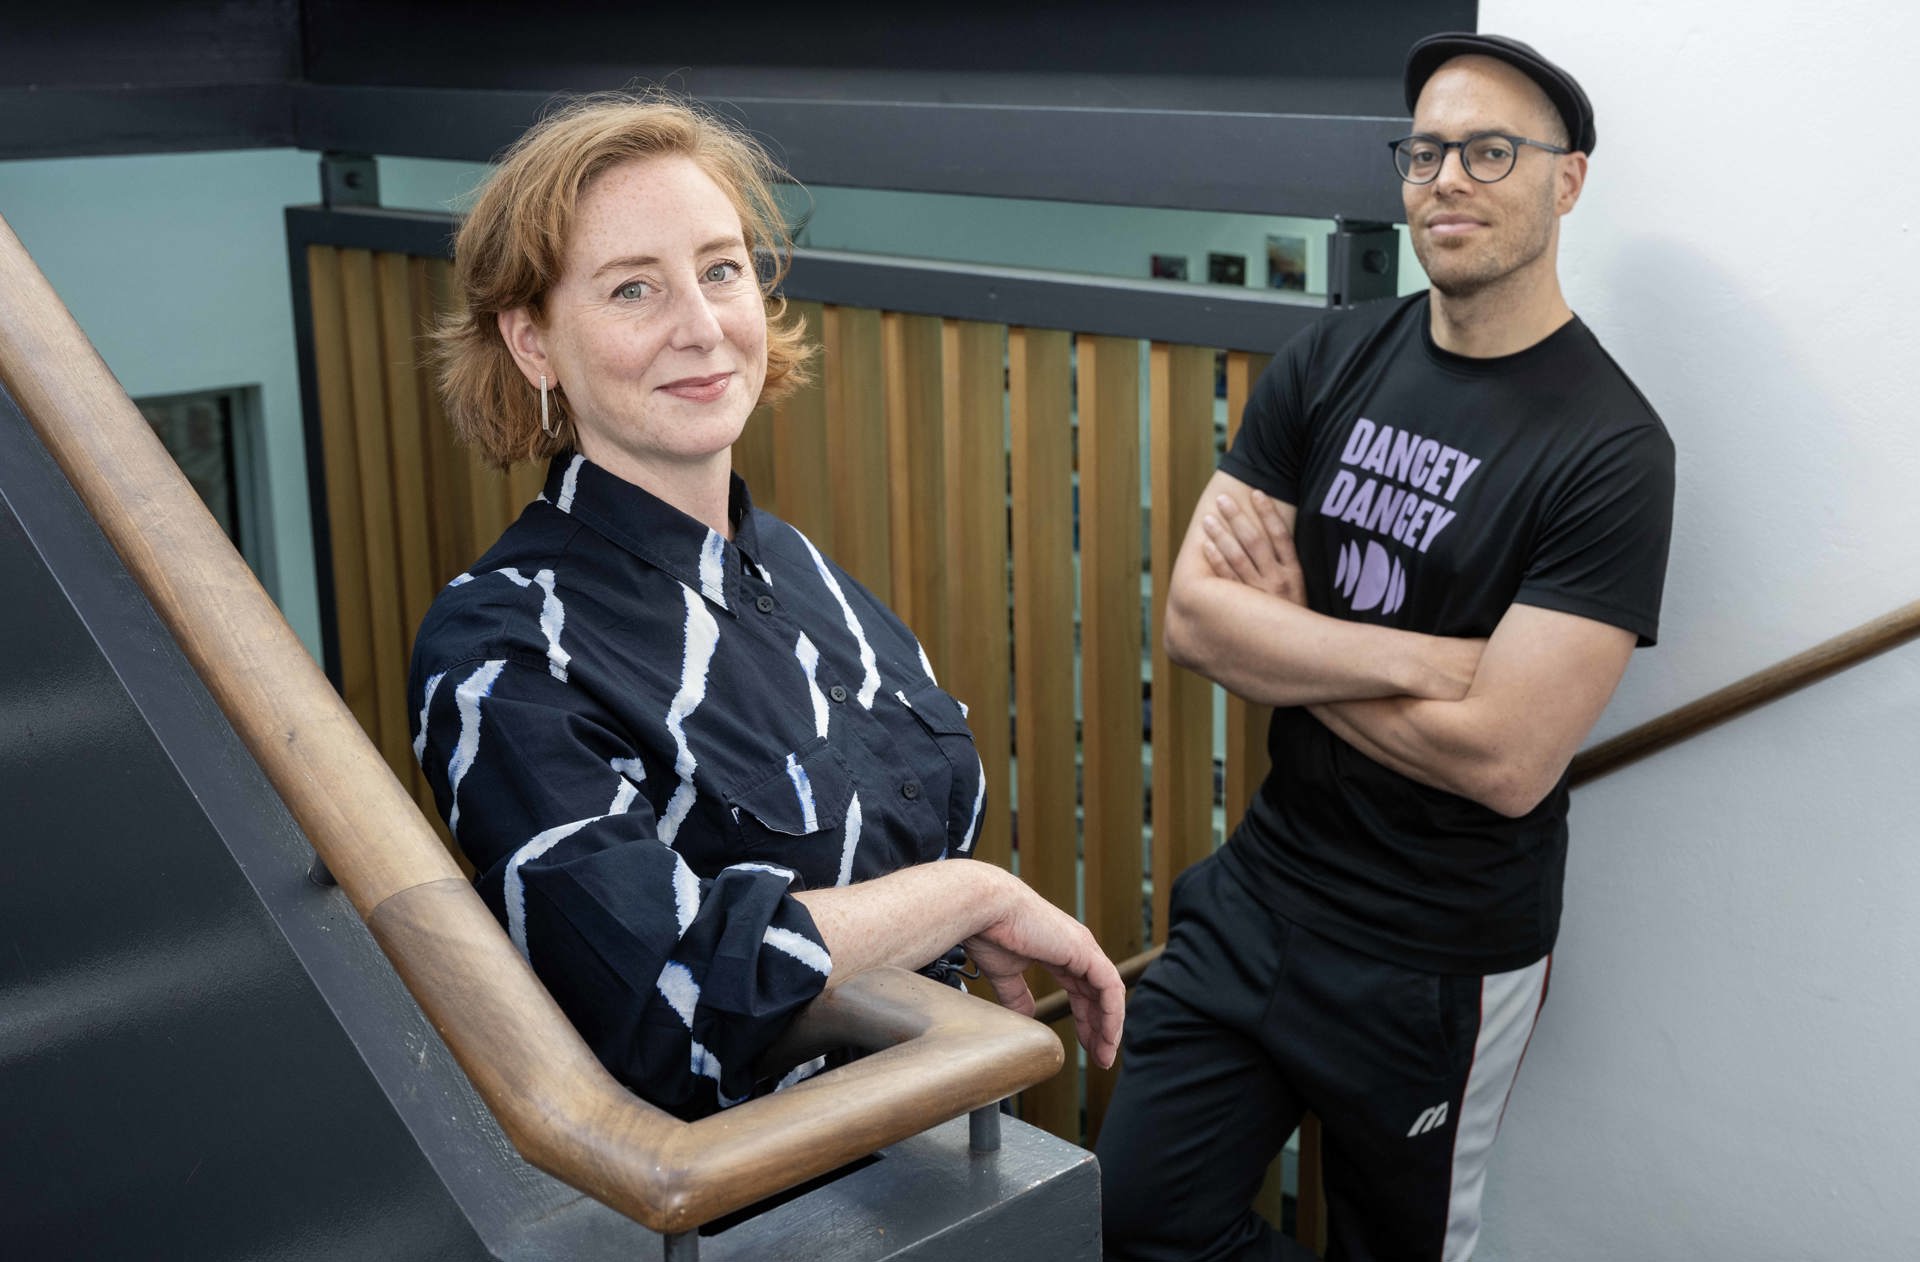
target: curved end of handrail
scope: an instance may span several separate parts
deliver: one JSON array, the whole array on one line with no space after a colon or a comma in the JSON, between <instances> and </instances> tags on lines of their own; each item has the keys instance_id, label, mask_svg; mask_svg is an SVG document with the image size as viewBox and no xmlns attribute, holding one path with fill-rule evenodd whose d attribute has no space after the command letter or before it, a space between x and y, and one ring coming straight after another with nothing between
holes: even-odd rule
<instances>
[{"instance_id":1,"label":"curved end of handrail","mask_svg":"<svg viewBox=\"0 0 1920 1262\"><path fill-rule=\"evenodd\" d=\"M855 1047L871 1054L799 1085L692 1123L682 1122L627 1092L594 1058L464 879L454 878L404 889L374 909L367 923L526 1160L660 1232L684 1231L1045 1079L1064 1064L1060 1040L1043 1025L902 969L881 968L849 978L800 1013L789 1047Z\"/></svg>"}]
</instances>

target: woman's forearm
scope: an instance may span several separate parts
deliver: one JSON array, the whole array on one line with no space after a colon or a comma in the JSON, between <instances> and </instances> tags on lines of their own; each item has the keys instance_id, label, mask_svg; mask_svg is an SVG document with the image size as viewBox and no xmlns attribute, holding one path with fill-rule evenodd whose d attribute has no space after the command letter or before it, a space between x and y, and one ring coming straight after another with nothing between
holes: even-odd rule
<instances>
[{"instance_id":1,"label":"woman's forearm","mask_svg":"<svg viewBox=\"0 0 1920 1262\"><path fill-rule=\"evenodd\" d=\"M910 866L881 877L852 885L804 891L794 895L809 911L833 961L829 987L869 968L890 964L918 970L1007 915L1014 903L1016 879L999 867L966 858Z\"/></svg>"}]
</instances>

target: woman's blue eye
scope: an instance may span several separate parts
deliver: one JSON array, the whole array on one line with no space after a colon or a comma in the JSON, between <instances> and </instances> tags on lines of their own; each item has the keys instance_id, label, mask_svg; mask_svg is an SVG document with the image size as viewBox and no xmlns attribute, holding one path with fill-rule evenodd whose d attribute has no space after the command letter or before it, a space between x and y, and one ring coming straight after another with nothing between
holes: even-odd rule
<instances>
[{"instance_id":1,"label":"woman's blue eye","mask_svg":"<svg viewBox=\"0 0 1920 1262\"><path fill-rule=\"evenodd\" d=\"M711 265L707 270L705 276L709 282L721 283L734 279L741 271L737 264L727 261L722 261Z\"/></svg>"},{"instance_id":2,"label":"woman's blue eye","mask_svg":"<svg viewBox=\"0 0 1920 1262\"><path fill-rule=\"evenodd\" d=\"M616 289L614 296L622 300L635 301L645 296L648 287L645 282L635 280L627 282Z\"/></svg>"}]
</instances>

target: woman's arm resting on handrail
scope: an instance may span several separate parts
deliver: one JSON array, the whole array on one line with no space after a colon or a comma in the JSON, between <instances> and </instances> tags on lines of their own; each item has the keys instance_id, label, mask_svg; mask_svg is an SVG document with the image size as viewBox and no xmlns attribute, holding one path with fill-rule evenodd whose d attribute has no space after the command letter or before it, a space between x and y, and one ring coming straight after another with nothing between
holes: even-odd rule
<instances>
[{"instance_id":1,"label":"woman's arm resting on handrail","mask_svg":"<svg viewBox=\"0 0 1920 1262\"><path fill-rule=\"evenodd\" d=\"M910 867L858 885L798 892L793 896L806 906L834 961L828 987L867 969L888 964L919 968L961 942L1004 1006L1028 1015L1034 1003L1022 973L1030 963L1046 968L1068 994L1081 1043L1102 1067L1110 1066L1118 1049L1125 1002L1124 988L1115 969L1084 926L1037 895L1018 878L992 865L963 858Z\"/></svg>"}]
</instances>

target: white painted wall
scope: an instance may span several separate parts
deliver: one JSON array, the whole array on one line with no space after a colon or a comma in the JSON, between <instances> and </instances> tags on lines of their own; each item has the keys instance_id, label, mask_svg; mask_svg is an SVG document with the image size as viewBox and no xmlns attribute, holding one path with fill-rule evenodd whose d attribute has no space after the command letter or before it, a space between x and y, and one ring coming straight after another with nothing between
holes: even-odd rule
<instances>
[{"instance_id":1,"label":"white painted wall","mask_svg":"<svg viewBox=\"0 0 1920 1262\"><path fill-rule=\"evenodd\" d=\"M1920 1256L1920 1075L1912 1071L1920 1021L1920 644L1907 647L1576 793L1565 919L1549 1005L1512 1102L1490 1180L1481 1262L1828 1259L1908 1261ZM1920 356L1914 354L1920 255L1912 230L1920 179L1901 139L1920 110L1920 12L1887 2L1482 0L1479 28L1523 37L1579 75L1596 104L1599 140L1585 198L1564 228L1563 273L1571 301L1663 414L1679 446L1679 500L1660 647L1640 654L1598 734L1616 732L1920 596Z\"/></svg>"},{"instance_id":2,"label":"white painted wall","mask_svg":"<svg viewBox=\"0 0 1920 1262\"><path fill-rule=\"evenodd\" d=\"M138 396L242 385L260 386L281 608L317 657L319 638L296 356L282 207L319 200L317 156L288 150L0 162L0 210L128 394Z\"/></svg>"}]
</instances>

